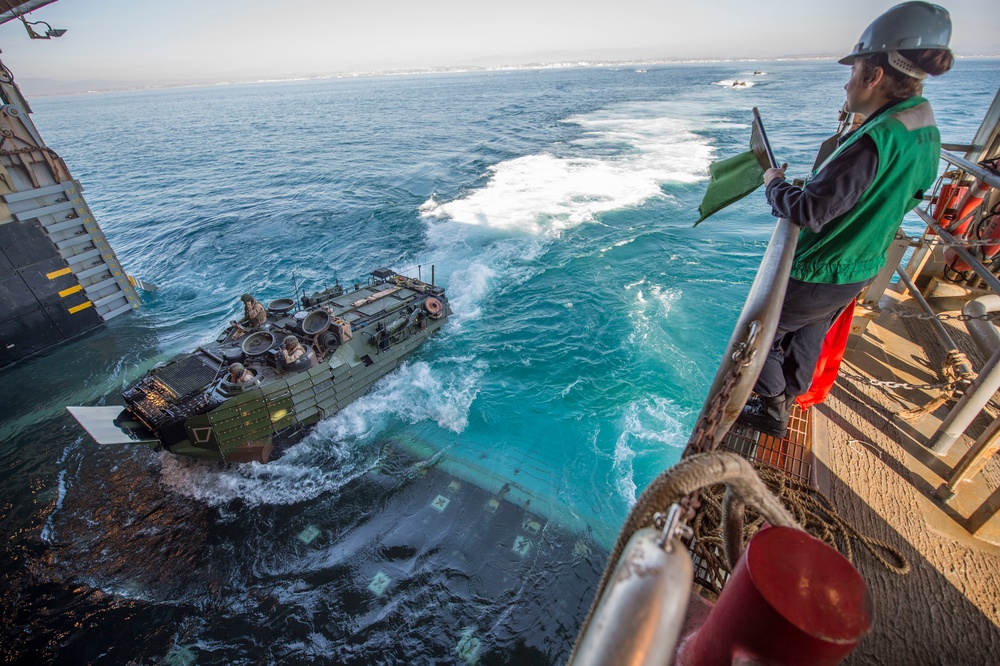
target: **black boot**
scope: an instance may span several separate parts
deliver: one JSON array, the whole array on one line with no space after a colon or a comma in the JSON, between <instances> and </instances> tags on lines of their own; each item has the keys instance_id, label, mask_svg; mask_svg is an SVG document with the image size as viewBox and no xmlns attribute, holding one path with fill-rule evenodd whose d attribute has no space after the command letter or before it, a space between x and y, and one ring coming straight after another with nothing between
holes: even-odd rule
<instances>
[{"instance_id":1,"label":"black boot","mask_svg":"<svg viewBox=\"0 0 1000 666\"><path fill-rule=\"evenodd\" d=\"M760 396L758 400L750 399L736 420L761 432L781 438L786 437L790 410L796 396L788 396L782 394L774 397Z\"/></svg>"}]
</instances>

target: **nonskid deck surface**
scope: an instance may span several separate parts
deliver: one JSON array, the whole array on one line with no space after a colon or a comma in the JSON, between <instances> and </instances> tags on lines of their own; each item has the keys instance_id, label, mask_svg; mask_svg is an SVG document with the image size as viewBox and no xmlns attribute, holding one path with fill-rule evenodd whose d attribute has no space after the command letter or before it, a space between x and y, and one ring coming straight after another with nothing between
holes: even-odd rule
<instances>
[{"instance_id":1,"label":"nonskid deck surface","mask_svg":"<svg viewBox=\"0 0 1000 666\"><path fill-rule=\"evenodd\" d=\"M970 533L969 517L996 491L1000 460L994 458L974 482L960 485L958 501L947 504L935 498L934 493L973 441L967 436L944 461L930 452L926 444L955 402L951 401L929 413L914 416L911 411L929 405L936 394L931 391L887 389L848 378L847 374L917 384L939 382L936 370L945 356L926 321L884 314L869 328L855 349L848 351L838 382L824 404L812 408L819 488L830 497L839 513L861 532L900 548L913 569L906 575L891 573L866 552L857 553L853 561L868 583L876 610L873 630L846 662L852 664L994 664L1000 651L1000 606L996 592L1000 576L1000 549L991 543L998 535L995 519L975 537ZM961 326L949 323L951 335L979 369L984 361ZM968 432L974 438L998 412L992 403ZM896 294L888 291L882 306L897 308L909 305Z\"/></svg>"},{"instance_id":2,"label":"nonskid deck surface","mask_svg":"<svg viewBox=\"0 0 1000 666\"><path fill-rule=\"evenodd\" d=\"M936 498L934 493L1000 408L995 399L944 460L931 453L926 444L955 403L954 399L924 414L920 409L932 404L937 394L926 390L881 388L847 376L920 384L935 383L944 354L926 321L888 314L871 323L859 344L847 353L838 381L825 403L806 411L793 407L786 438L767 436L737 422L720 445L752 461L784 470L789 478L817 488L831 499L837 512L861 532L900 549L912 568L906 575L892 573L867 552L856 547L853 562L867 582L876 608L873 631L847 659L847 664L993 664L1000 649L1000 606L996 594L1000 568L1000 520L995 517L980 525L996 496L1000 478L1000 457L995 457L975 479L959 486L957 497L948 504ZM948 323L952 336L978 369L986 362L960 324ZM908 304L897 293L888 292L883 307L903 308Z\"/></svg>"}]
</instances>

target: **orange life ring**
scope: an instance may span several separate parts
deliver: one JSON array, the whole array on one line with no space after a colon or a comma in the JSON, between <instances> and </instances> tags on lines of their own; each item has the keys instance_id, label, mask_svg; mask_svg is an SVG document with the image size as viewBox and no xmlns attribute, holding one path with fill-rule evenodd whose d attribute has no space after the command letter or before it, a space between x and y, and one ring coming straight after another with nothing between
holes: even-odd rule
<instances>
[{"instance_id":1,"label":"orange life ring","mask_svg":"<svg viewBox=\"0 0 1000 666\"><path fill-rule=\"evenodd\" d=\"M436 319L442 315L443 310L443 306L441 302L435 298L429 296L424 302L424 306L430 317Z\"/></svg>"}]
</instances>

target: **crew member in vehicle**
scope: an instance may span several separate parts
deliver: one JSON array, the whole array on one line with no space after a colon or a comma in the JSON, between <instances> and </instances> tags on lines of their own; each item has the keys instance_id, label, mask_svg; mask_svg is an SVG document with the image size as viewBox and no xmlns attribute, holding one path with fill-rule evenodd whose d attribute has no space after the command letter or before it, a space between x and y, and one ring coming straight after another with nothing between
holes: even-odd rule
<instances>
[{"instance_id":1,"label":"crew member in vehicle","mask_svg":"<svg viewBox=\"0 0 1000 666\"><path fill-rule=\"evenodd\" d=\"M252 296L252 294L246 293L241 296L241 300L244 308L244 320L232 323L246 330L255 328L263 324L266 320L267 316L265 307Z\"/></svg>"},{"instance_id":2,"label":"crew member in vehicle","mask_svg":"<svg viewBox=\"0 0 1000 666\"><path fill-rule=\"evenodd\" d=\"M254 380L254 374L240 363L232 363L229 368L229 377L228 379L230 383L239 384L245 383Z\"/></svg>"},{"instance_id":3,"label":"crew member in vehicle","mask_svg":"<svg viewBox=\"0 0 1000 666\"><path fill-rule=\"evenodd\" d=\"M305 354L305 350L295 336L289 335L284 338L282 347L280 350L283 361L286 365L294 362Z\"/></svg>"},{"instance_id":4,"label":"crew member in vehicle","mask_svg":"<svg viewBox=\"0 0 1000 666\"><path fill-rule=\"evenodd\" d=\"M754 389L760 400L749 400L738 420L766 434L785 436L792 402L809 388L826 334L832 324L885 264L887 251L904 215L920 202L937 175L941 139L928 101L921 97L923 80L929 75L943 75L954 63L949 46L951 23L947 9L925 2L905 2L886 11L866 28L854 50L838 62L851 66L851 75L846 87L846 110L866 117L863 124L841 139L838 148L817 168L802 188L785 182L785 165L765 171L766 198L774 214L802 227L775 337Z\"/></svg>"}]
</instances>

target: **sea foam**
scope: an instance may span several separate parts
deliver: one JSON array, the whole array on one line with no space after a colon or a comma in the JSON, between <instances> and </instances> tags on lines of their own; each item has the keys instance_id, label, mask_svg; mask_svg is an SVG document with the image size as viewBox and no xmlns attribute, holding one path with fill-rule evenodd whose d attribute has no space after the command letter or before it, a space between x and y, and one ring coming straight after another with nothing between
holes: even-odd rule
<instances>
[{"instance_id":1,"label":"sea foam","mask_svg":"<svg viewBox=\"0 0 1000 666\"><path fill-rule=\"evenodd\" d=\"M447 219L464 224L485 226L511 233L558 236L567 229L596 219L602 213L639 205L652 198L664 197L662 184L695 182L704 178L713 151L705 138L694 133L687 121L669 116L672 106L664 101L621 105L584 115L570 116L564 122L580 126L583 134L565 146L554 146L550 152L528 155L505 161L490 167L488 185L461 198L446 203L426 202L421 208L422 215Z\"/></svg>"},{"instance_id":2,"label":"sea foam","mask_svg":"<svg viewBox=\"0 0 1000 666\"><path fill-rule=\"evenodd\" d=\"M686 443L687 435L682 423L684 414L680 413L676 404L665 398L653 396L627 405L622 416L621 431L615 443L613 463L615 490L628 506L634 505L637 499L636 490L647 485L659 471L669 467L677 457L677 453Z\"/></svg>"}]
</instances>

